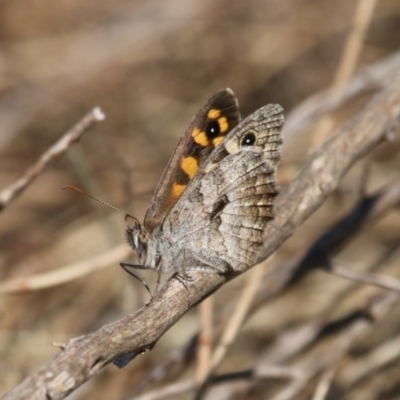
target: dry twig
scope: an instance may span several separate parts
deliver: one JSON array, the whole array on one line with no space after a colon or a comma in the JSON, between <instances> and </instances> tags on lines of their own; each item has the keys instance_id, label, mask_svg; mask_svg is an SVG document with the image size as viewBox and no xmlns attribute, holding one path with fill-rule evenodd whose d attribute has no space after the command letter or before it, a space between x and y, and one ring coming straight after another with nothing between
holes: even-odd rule
<instances>
[{"instance_id":1,"label":"dry twig","mask_svg":"<svg viewBox=\"0 0 400 400\"><path fill-rule=\"evenodd\" d=\"M1 282L0 283L0 294L11 293L19 293L44 289L69 282L82 277L90 273L100 270L117 262L128 255L131 251L124 243L104 253L83 261L51 271L26 277L14 278Z\"/></svg>"},{"instance_id":2,"label":"dry twig","mask_svg":"<svg viewBox=\"0 0 400 400\"><path fill-rule=\"evenodd\" d=\"M3 190L0 194L0 212L26 189L51 162L62 154L74 143L80 139L85 132L97 122L104 120L105 117L102 111L97 107L90 112L70 130L63 135L61 139L60 139L43 154L36 163L27 170L20 179Z\"/></svg>"},{"instance_id":3,"label":"dry twig","mask_svg":"<svg viewBox=\"0 0 400 400\"><path fill-rule=\"evenodd\" d=\"M332 322L320 330L328 331L335 329L336 335L326 346L319 349L306 361L301 361L294 366L272 365L268 356L262 355L253 368L231 376L230 379L248 379L248 389L250 384L262 380L279 378L289 380L288 384L271 399L276 400L295 400L309 383L319 374L323 375L315 392L314 398L322 399L326 397L333 379L333 372L338 363L346 356L350 347L374 326L373 322L383 318L398 301L400 295L393 293L385 293L374 298L364 308L345 316L341 320ZM138 397L141 400L157 400L195 390L195 383L192 379L168 385L162 388L151 391ZM226 380L226 376L216 376L209 382L213 384ZM393 357L389 358L386 350L382 357L377 357L380 362L384 361L388 362ZM325 335L321 335L319 339L323 340Z\"/></svg>"},{"instance_id":4,"label":"dry twig","mask_svg":"<svg viewBox=\"0 0 400 400\"><path fill-rule=\"evenodd\" d=\"M343 90L354 71L361 52L367 30L371 22L375 6L376 0L359 0L357 6L351 30L348 36L342 56L338 66L332 86L330 90L333 95L337 95ZM314 146L322 143L329 135L332 129L334 121L331 115L326 115L318 124L315 130L316 134L314 138Z\"/></svg>"},{"instance_id":5,"label":"dry twig","mask_svg":"<svg viewBox=\"0 0 400 400\"><path fill-rule=\"evenodd\" d=\"M199 306L200 331L198 337L198 341L197 352L198 362L196 374L196 381L198 386L201 386L206 378L210 365L212 344L213 340L213 302L212 297L207 297Z\"/></svg>"},{"instance_id":6,"label":"dry twig","mask_svg":"<svg viewBox=\"0 0 400 400\"><path fill-rule=\"evenodd\" d=\"M249 277L248 283L245 287L237 303L236 311L232 316L229 321L218 345L213 355L211 366L210 374L212 374L220 364L237 334L247 315L249 309L258 289L261 284L264 271L265 264L258 264L253 270Z\"/></svg>"},{"instance_id":7,"label":"dry twig","mask_svg":"<svg viewBox=\"0 0 400 400\"><path fill-rule=\"evenodd\" d=\"M342 328L331 342L325 347L315 353L311 359L301 363L296 367L302 372L299 379L295 379L283 390L272 399L274 400L289 400L296 399L299 394L311 380L321 372L328 370L335 366L347 353L349 349L353 344L361 335L366 334L373 325L372 322L381 318L398 302L399 294L389 292L382 295L376 296L363 310L359 310L352 318L347 318L347 323L341 326Z\"/></svg>"},{"instance_id":8,"label":"dry twig","mask_svg":"<svg viewBox=\"0 0 400 400\"><path fill-rule=\"evenodd\" d=\"M328 90L313 95L302 102L290 112L286 120L284 128L284 135L286 142L291 139L292 136L297 134L302 131L305 127L315 121L322 116L337 109L350 100L358 96L376 91L391 81L396 75L400 68L400 51L389 56L384 60L362 70L353 78L349 81L345 88L338 94L332 93Z\"/></svg>"},{"instance_id":9,"label":"dry twig","mask_svg":"<svg viewBox=\"0 0 400 400\"><path fill-rule=\"evenodd\" d=\"M350 212L343 217L314 243L309 248L303 257L283 265L278 265L271 273L267 274L262 283L262 290L259 291L247 317L276 297L315 268L320 266L338 252L342 246L359 231L368 227L378 220L387 212L400 203L400 181L395 181L376 192L366 196L359 201ZM317 337L324 324L325 317L295 329L280 333L279 340L268 353L271 361L284 359L299 352ZM166 378L172 371L176 372L185 365L193 358L193 348L196 341L196 335L187 345L175 351L170 359L155 368L146 381L139 385L138 392L140 393L152 383ZM396 66L400 67L400 53L368 69L376 80L387 81L384 76L390 77L394 72ZM355 95L358 89L366 88L367 79L363 79L363 73L350 82L343 93L351 93L356 88ZM328 95L321 103L307 100L305 110L318 111L319 105L323 110L330 105L331 100ZM234 305L228 303L220 314L229 315L233 312ZM215 328L216 336L220 335L222 323L221 320ZM295 120L301 121L301 115L294 112ZM325 316L330 314L330 310L325 310L320 315ZM332 305L338 303L339 299L333 301ZM301 104L298 109L303 109ZM337 107L340 103L335 103Z\"/></svg>"}]
</instances>

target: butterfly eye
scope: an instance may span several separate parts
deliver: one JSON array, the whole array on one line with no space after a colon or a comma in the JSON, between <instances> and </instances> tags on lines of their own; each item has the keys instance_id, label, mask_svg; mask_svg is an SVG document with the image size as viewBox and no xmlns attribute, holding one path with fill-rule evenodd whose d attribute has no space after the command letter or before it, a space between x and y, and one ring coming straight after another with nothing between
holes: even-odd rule
<instances>
[{"instance_id":1,"label":"butterfly eye","mask_svg":"<svg viewBox=\"0 0 400 400\"><path fill-rule=\"evenodd\" d=\"M147 245L149 240L148 233L146 231L142 230L139 233L139 238L140 242L144 245Z\"/></svg>"},{"instance_id":2,"label":"butterfly eye","mask_svg":"<svg viewBox=\"0 0 400 400\"><path fill-rule=\"evenodd\" d=\"M243 146L249 146L254 145L254 144L256 141L256 135L252 132L247 132L243 138L242 137L241 144Z\"/></svg>"},{"instance_id":3,"label":"butterfly eye","mask_svg":"<svg viewBox=\"0 0 400 400\"><path fill-rule=\"evenodd\" d=\"M218 122L218 121L213 120L215 121L210 121L207 125L206 130L206 134L209 139L212 139L216 137L220 134L220 126Z\"/></svg>"}]
</instances>

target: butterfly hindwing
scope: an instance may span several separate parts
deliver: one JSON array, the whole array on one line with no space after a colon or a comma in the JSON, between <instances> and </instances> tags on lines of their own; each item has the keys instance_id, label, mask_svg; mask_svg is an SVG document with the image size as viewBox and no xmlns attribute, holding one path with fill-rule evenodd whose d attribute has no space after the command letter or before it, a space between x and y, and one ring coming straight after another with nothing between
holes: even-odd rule
<instances>
[{"instance_id":1,"label":"butterfly hindwing","mask_svg":"<svg viewBox=\"0 0 400 400\"><path fill-rule=\"evenodd\" d=\"M240 121L240 115L236 98L230 89L225 89L217 93L208 100L194 117L182 136L162 176L153 196L143 224L149 233L161 225L167 214L181 196L187 186L194 178L206 159L223 140L226 136Z\"/></svg>"},{"instance_id":2,"label":"butterfly hindwing","mask_svg":"<svg viewBox=\"0 0 400 400\"><path fill-rule=\"evenodd\" d=\"M280 157L280 148L282 143L281 132L283 124L283 111L279 105L268 105L255 112L227 135L220 145L203 164L196 177L190 184L167 216L163 225L163 232L175 243L170 250L172 254L184 254L186 269L208 266L223 271L229 268L236 270L253 264L263 241L263 233L266 223L273 218L273 202L278 192L276 184L276 170ZM176 261L177 265L169 265L177 270L182 260L180 256ZM174 264L175 260L170 258L169 263Z\"/></svg>"}]
</instances>

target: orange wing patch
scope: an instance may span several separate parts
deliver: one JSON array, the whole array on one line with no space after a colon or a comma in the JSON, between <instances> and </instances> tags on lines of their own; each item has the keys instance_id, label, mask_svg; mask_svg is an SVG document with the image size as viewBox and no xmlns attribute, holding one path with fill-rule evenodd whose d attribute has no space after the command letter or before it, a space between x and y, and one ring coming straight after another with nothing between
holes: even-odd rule
<instances>
[{"instance_id":1,"label":"orange wing patch","mask_svg":"<svg viewBox=\"0 0 400 400\"><path fill-rule=\"evenodd\" d=\"M198 162L194 157L190 156L183 158L180 165L182 170L188 175L191 180L197 172L198 170Z\"/></svg>"},{"instance_id":2,"label":"orange wing patch","mask_svg":"<svg viewBox=\"0 0 400 400\"><path fill-rule=\"evenodd\" d=\"M222 118L218 118L218 125L219 123L221 133L223 133L227 131L229 127L229 125L226 117L220 117Z\"/></svg>"},{"instance_id":3,"label":"orange wing patch","mask_svg":"<svg viewBox=\"0 0 400 400\"><path fill-rule=\"evenodd\" d=\"M197 128L195 128L191 134L195 142L203 147L205 147L209 144L208 139L205 132Z\"/></svg>"},{"instance_id":4,"label":"orange wing patch","mask_svg":"<svg viewBox=\"0 0 400 400\"><path fill-rule=\"evenodd\" d=\"M171 188L171 198L175 201L179 198L189 183L194 177L198 171L201 164L204 160L224 139L230 128L228 118L224 114L222 109L212 108L207 113L207 121L205 121L204 126L194 128L191 134L193 141L186 156L183 156L179 165L179 172L177 172L176 179Z\"/></svg>"},{"instance_id":5,"label":"orange wing patch","mask_svg":"<svg viewBox=\"0 0 400 400\"><path fill-rule=\"evenodd\" d=\"M220 136L216 137L214 140L213 138L213 143L214 147L216 147L223 141L224 137L225 136Z\"/></svg>"},{"instance_id":6,"label":"orange wing patch","mask_svg":"<svg viewBox=\"0 0 400 400\"><path fill-rule=\"evenodd\" d=\"M211 119L217 119L221 114L221 110L216 109L212 109L210 110L209 110L208 114L208 118Z\"/></svg>"},{"instance_id":7,"label":"orange wing patch","mask_svg":"<svg viewBox=\"0 0 400 400\"><path fill-rule=\"evenodd\" d=\"M172 196L174 199L178 199L186 187L186 185L182 185L175 183L174 183L172 187Z\"/></svg>"}]
</instances>

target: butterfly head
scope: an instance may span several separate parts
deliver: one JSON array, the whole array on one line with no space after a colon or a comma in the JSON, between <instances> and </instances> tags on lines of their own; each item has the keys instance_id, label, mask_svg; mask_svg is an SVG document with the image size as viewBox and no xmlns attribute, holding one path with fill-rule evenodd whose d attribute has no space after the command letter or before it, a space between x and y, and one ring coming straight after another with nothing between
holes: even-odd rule
<instances>
[{"instance_id":1,"label":"butterfly head","mask_svg":"<svg viewBox=\"0 0 400 400\"><path fill-rule=\"evenodd\" d=\"M139 222L137 219L128 214L124 217L127 222L128 220L133 221L133 226L128 225L126 232L126 238L128 243L138 254L140 259L141 257L146 254L147 247L149 242L149 234L146 230Z\"/></svg>"}]
</instances>

